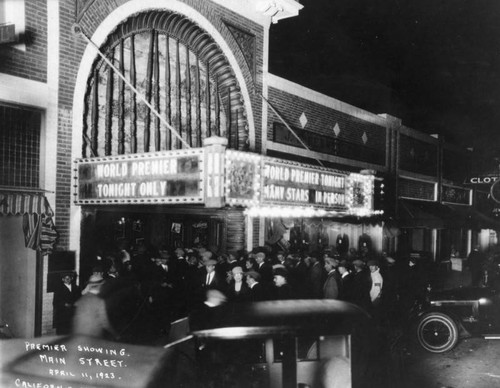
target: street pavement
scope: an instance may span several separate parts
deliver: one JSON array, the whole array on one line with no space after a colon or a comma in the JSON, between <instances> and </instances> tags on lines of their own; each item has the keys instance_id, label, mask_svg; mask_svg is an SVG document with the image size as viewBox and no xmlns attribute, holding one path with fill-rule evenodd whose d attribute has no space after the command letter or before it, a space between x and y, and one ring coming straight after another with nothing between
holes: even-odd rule
<instances>
[{"instance_id":1,"label":"street pavement","mask_svg":"<svg viewBox=\"0 0 500 388\"><path fill-rule=\"evenodd\" d=\"M401 388L493 388L500 387L500 340L487 340L480 338L470 338L460 340L457 346L450 351L442 354L434 354L426 351L418 346L414 341L410 341L408 346L401 355L401 368L402 374L400 382ZM434 280L433 285L435 289L444 289L470 285L470 273L467 269L463 271L449 271L440 273Z\"/></svg>"},{"instance_id":2,"label":"street pavement","mask_svg":"<svg viewBox=\"0 0 500 388\"><path fill-rule=\"evenodd\" d=\"M404 360L406 373L406 377L403 381L403 388L491 388L500 387L500 340L487 340L480 338L462 339L454 349L443 354L433 354L417 347L412 347L405 356Z\"/></svg>"}]
</instances>

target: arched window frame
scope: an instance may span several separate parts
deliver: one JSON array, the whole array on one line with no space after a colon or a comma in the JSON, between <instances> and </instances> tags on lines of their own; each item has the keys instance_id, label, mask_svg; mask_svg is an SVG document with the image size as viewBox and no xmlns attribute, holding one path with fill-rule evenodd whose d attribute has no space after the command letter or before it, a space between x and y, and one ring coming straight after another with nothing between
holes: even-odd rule
<instances>
[{"instance_id":1,"label":"arched window frame","mask_svg":"<svg viewBox=\"0 0 500 388\"><path fill-rule=\"evenodd\" d=\"M235 76L224 54L208 33L184 16L164 11L154 11L134 16L118 26L100 48L110 60L176 130L191 147L201 147L205 138L213 135L227 137L229 148L244 150L248 149L248 125L242 96ZM84 112L82 157L117 155L131 153L160 151L182 148L182 144L136 96L102 59L96 58L87 85ZM137 57L138 40L148 38L146 64L139 65ZM210 85L208 92L206 86Z\"/></svg>"}]
</instances>

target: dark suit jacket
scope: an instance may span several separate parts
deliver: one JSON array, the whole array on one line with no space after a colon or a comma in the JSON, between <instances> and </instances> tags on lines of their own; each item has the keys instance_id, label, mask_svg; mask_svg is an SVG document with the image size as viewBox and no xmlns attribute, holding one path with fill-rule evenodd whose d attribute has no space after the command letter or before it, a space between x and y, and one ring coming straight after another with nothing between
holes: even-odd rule
<instances>
[{"instance_id":1,"label":"dark suit jacket","mask_svg":"<svg viewBox=\"0 0 500 388\"><path fill-rule=\"evenodd\" d=\"M308 292L307 287L308 266L302 261L299 261L297 265L289 269L290 275L288 281L293 290L296 297L301 299L306 297Z\"/></svg>"},{"instance_id":2,"label":"dark suit jacket","mask_svg":"<svg viewBox=\"0 0 500 388\"><path fill-rule=\"evenodd\" d=\"M54 312L54 326L56 327L58 334L68 334L70 329L74 311L74 304L79 299L81 294L79 288L73 283L71 292L62 282L55 288L53 302Z\"/></svg>"},{"instance_id":3,"label":"dark suit jacket","mask_svg":"<svg viewBox=\"0 0 500 388\"><path fill-rule=\"evenodd\" d=\"M323 297L324 273L324 271L320 263L317 262L310 267L307 280L309 298L320 299Z\"/></svg>"},{"instance_id":4,"label":"dark suit jacket","mask_svg":"<svg viewBox=\"0 0 500 388\"><path fill-rule=\"evenodd\" d=\"M207 271L203 274L202 283L203 287L206 289L214 289L218 290L222 292L225 292L227 288L227 284L225 279L221 274L216 271L214 272L214 276L210 284L206 284Z\"/></svg>"},{"instance_id":5,"label":"dark suit jacket","mask_svg":"<svg viewBox=\"0 0 500 388\"><path fill-rule=\"evenodd\" d=\"M169 270L165 271L162 266L155 265L151 270L151 274L150 279L147 283L146 294L152 297L153 302L152 302L156 309L168 309L174 302L176 298L175 296L176 288L176 279L173 267L173 265L167 264Z\"/></svg>"},{"instance_id":6,"label":"dark suit jacket","mask_svg":"<svg viewBox=\"0 0 500 388\"><path fill-rule=\"evenodd\" d=\"M73 305L80 296L80 291L78 287L73 283L71 292L62 282L57 287L54 292L53 305L55 309L60 307L64 307L65 304L69 304Z\"/></svg>"},{"instance_id":7,"label":"dark suit jacket","mask_svg":"<svg viewBox=\"0 0 500 388\"><path fill-rule=\"evenodd\" d=\"M370 273L366 270L361 270L363 271L353 273L353 298L352 302L367 310L371 308L370 290L371 288L371 278Z\"/></svg>"},{"instance_id":8,"label":"dark suit jacket","mask_svg":"<svg viewBox=\"0 0 500 388\"><path fill-rule=\"evenodd\" d=\"M293 289L290 284L285 284L280 287L274 287L274 299L279 300L293 299L294 297L294 293Z\"/></svg>"},{"instance_id":9,"label":"dark suit jacket","mask_svg":"<svg viewBox=\"0 0 500 388\"><path fill-rule=\"evenodd\" d=\"M272 284L273 278L273 270L271 265L267 263L263 263L260 267L258 265L257 267L257 271L261 276L261 281L266 284Z\"/></svg>"},{"instance_id":10,"label":"dark suit jacket","mask_svg":"<svg viewBox=\"0 0 500 388\"><path fill-rule=\"evenodd\" d=\"M335 272L328 273L323 289L323 297L326 299L338 299L339 293L339 289L338 284L336 278Z\"/></svg>"},{"instance_id":11,"label":"dark suit jacket","mask_svg":"<svg viewBox=\"0 0 500 388\"><path fill-rule=\"evenodd\" d=\"M250 299L252 302L261 301L268 299L264 288L261 283L256 283L250 290Z\"/></svg>"},{"instance_id":12,"label":"dark suit jacket","mask_svg":"<svg viewBox=\"0 0 500 388\"><path fill-rule=\"evenodd\" d=\"M349 274L345 276L340 278L339 297L340 301L341 300L352 302L353 300L353 276L350 272Z\"/></svg>"},{"instance_id":13,"label":"dark suit jacket","mask_svg":"<svg viewBox=\"0 0 500 388\"><path fill-rule=\"evenodd\" d=\"M251 291L245 281L243 281L240 291L238 292L235 291L235 283L236 282L232 281L229 286L227 290L227 294L229 301L234 302L240 302L249 301L251 297Z\"/></svg>"}]
</instances>

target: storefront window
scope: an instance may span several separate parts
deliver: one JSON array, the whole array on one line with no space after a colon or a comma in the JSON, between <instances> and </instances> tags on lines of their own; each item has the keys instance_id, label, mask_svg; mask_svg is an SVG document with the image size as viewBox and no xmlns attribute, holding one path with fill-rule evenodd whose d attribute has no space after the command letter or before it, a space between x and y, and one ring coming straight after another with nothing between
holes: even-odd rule
<instances>
[{"instance_id":1,"label":"storefront window","mask_svg":"<svg viewBox=\"0 0 500 388\"><path fill-rule=\"evenodd\" d=\"M19 107L15 107L0 105L0 186L16 187L39 188L40 182L40 136L41 116L40 112Z\"/></svg>"},{"instance_id":2,"label":"storefront window","mask_svg":"<svg viewBox=\"0 0 500 388\"><path fill-rule=\"evenodd\" d=\"M106 250L118 246L122 241L126 241L132 249L142 244L153 247L158 247L165 245L172 250L178 247L182 248L205 247L217 251L225 249L224 230L224 220L217 217L192 214L179 214L175 212L167 212L155 213L146 211L138 212L102 211L97 213L95 223L87 230L92 246L85 247L92 250Z\"/></svg>"}]
</instances>

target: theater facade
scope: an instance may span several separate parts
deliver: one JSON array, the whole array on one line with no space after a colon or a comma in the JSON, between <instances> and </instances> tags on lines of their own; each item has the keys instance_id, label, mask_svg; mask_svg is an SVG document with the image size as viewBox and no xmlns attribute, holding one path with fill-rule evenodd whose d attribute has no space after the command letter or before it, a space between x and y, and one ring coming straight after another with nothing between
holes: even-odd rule
<instances>
[{"instance_id":1,"label":"theater facade","mask_svg":"<svg viewBox=\"0 0 500 388\"><path fill-rule=\"evenodd\" d=\"M287 18L298 17L303 6L296 0L113 0L41 1L21 0L8 3L16 33L27 30L36 39L3 43L0 65L0 131L2 136L0 196L1 314L19 337L53 333L52 282L65 271L77 271L80 284L85 283L95 259L107 247L120 242L181 247L204 246L218 252L263 247L305 252L332 248L342 254L352 248L374 252L430 251L434 260L445 254L451 243L466 253L475 241L486 246L496 242L496 223L471 209L484 193L462 184L468 163L463 150L448 147L444 141L406 127L397 117L369 112L302 86L269 72L270 40L273 24ZM36 238L42 222L51 244ZM58 240L52 238L54 224Z\"/></svg>"},{"instance_id":2,"label":"theater facade","mask_svg":"<svg viewBox=\"0 0 500 388\"><path fill-rule=\"evenodd\" d=\"M376 172L372 164L326 163L319 158L290 158L290 152L274 155L267 150L270 136L275 137L278 152L286 142L294 148L299 137L295 128L304 116L291 119L293 93L287 92L285 97L273 96L274 91L283 93L283 87L271 88L273 81L267 71L269 30L272 23L298 14L302 6L295 1L269 2L199 2L179 1L159 3L128 1L107 14L99 2L90 2L78 12L77 22L72 27L74 38L83 48L73 92L72 137L72 160L76 162L72 176L73 195L71 202L70 250L77 251L80 274L87 274L94 257L118 240L125 240L133 246L144 241L147 245L179 247L204 246L218 252L250 249L259 245L303 251L336 247L338 236L357 245L360 236L367 234L362 221L382 212L373 208L373 183ZM353 144L361 151L364 137L385 152L386 127L375 128L370 122L370 128L333 136L342 142L343 136L357 136ZM381 249L380 229L374 245ZM341 224L352 225L348 232ZM89 15L99 15L99 23ZM386 163L378 154L379 163Z\"/></svg>"},{"instance_id":3,"label":"theater facade","mask_svg":"<svg viewBox=\"0 0 500 388\"><path fill-rule=\"evenodd\" d=\"M143 241L156 246L164 244L173 248L203 246L219 252L251 250L253 241L258 239L258 232L252 228L254 219L262 219L269 224L298 219L364 218L383 213L373 209L373 188L374 176L368 173L360 174L309 165L288 160L268 157L254 153L226 149L228 139L221 137L205 138L205 147L117 156L75 159L75 180L74 204L81 207L86 220L82 232L82 241L88 241L92 248L114 247L118 240L126 239L133 247ZM290 238L284 238L286 226L280 235L271 236L272 231L268 229L268 237L264 242L271 249L290 248ZM312 244L309 249L327 248L308 240ZM88 255L97 254L89 250ZM305 245L294 251L301 251Z\"/></svg>"}]
</instances>

